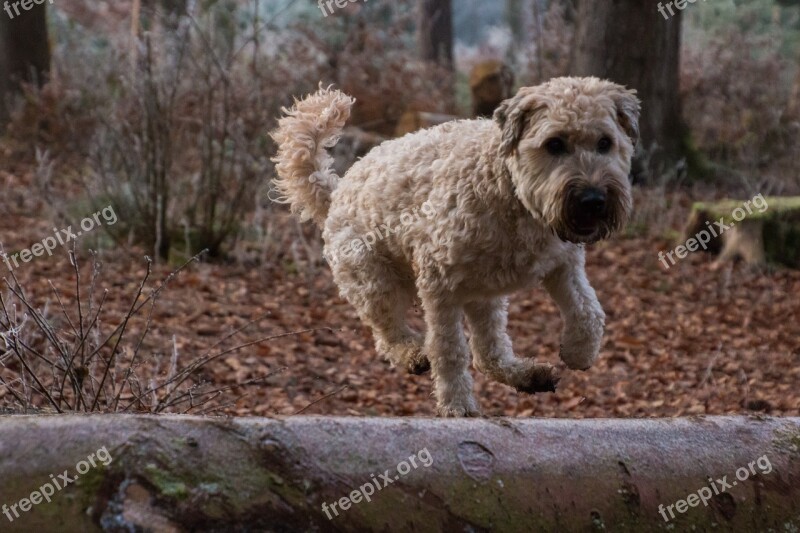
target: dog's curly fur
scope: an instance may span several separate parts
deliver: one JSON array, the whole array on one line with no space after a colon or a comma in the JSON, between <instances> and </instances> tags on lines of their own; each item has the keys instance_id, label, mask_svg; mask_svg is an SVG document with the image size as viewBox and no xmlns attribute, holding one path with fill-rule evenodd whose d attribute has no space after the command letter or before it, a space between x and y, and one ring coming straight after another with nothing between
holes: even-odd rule
<instances>
[{"instance_id":1,"label":"dog's curly fur","mask_svg":"<svg viewBox=\"0 0 800 533\"><path fill-rule=\"evenodd\" d=\"M337 256L330 264L339 289L373 331L378 351L395 364L415 373L431 368L440 416L473 416L479 413L468 368L470 348L475 368L492 378L524 392L553 391L557 380L553 367L515 356L507 332L507 294L540 282L558 305L564 321L560 356L570 369L587 369L594 363L601 345L605 315L584 273L584 243L596 241L621 228L633 210L628 175L638 133L639 103L634 91L598 78L558 78L536 87L525 87L498 108L493 120L466 120L451 122L383 143L353 165L340 181L334 174L326 148L334 145L354 101L339 91L323 88L285 111L273 136L278 143L276 188L294 211L322 226L326 257ZM419 217L365 249L354 246L356 253L342 255L337 252L378 226L399 227L401 214L421 208L424 203L433 216ZM425 337L407 327L404 315L418 294L425 314ZM472 335L468 347L462 324L465 315Z\"/></svg>"}]
</instances>

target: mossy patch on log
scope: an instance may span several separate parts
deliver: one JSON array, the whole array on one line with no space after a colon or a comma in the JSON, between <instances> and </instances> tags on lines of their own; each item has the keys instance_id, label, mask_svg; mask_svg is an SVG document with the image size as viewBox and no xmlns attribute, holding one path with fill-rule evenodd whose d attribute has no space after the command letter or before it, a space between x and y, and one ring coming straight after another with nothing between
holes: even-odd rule
<instances>
[{"instance_id":1,"label":"mossy patch on log","mask_svg":"<svg viewBox=\"0 0 800 533\"><path fill-rule=\"evenodd\" d=\"M692 207L693 212L701 211L708 214L714 221L723 218L726 225L735 222L731 214L739 208L742 208L746 214L746 219L769 219L773 217L778 217L793 213L800 213L800 196L792 197L762 197L766 207L761 209L751 201L750 211L744 206L749 200L726 199L713 202L695 202Z\"/></svg>"},{"instance_id":2,"label":"mossy patch on log","mask_svg":"<svg viewBox=\"0 0 800 533\"><path fill-rule=\"evenodd\" d=\"M190 495L185 483L172 477L167 470L163 469L152 463L145 466L145 472L147 479L153 483L161 495L180 500L186 499Z\"/></svg>"}]
</instances>

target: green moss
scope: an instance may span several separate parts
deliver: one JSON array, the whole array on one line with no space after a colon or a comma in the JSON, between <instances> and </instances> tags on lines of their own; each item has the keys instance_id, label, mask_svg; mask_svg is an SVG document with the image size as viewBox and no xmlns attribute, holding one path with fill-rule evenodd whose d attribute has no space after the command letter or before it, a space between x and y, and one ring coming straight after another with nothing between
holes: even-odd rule
<instances>
[{"instance_id":1,"label":"green moss","mask_svg":"<svg viewBox=\"0 0 800 533\"><path fill-rule=\"evenodd\" d=\"M777 217L764 222L763 234L765 255L770 263L782 264L791 268L800 268L800 212L798 216L786 218Z\"/></svg>"},{"instance_id":2,"label":"green moss","mask_svg":"<svg viewBox=\"0 0 800 533\"><path fill-rule=\"evenodd\" d=\"M98 494L107 474L106 468L101 467L91 469L77 480L76 484L80 489L81 493L89 498L94 498L96 494Z\"/></svg>"},{"instance_id":3,"label":"green moss","mask_svg":"<svg viewBox=\"0 0 800 533\"><path fill-rule=\"evenodd\" d=\"M282 499L289 503L295 508L302 508L308 505L306 494L307 488L305 487L301 488L284 482L282 477L269 471L266 475L267 485L272 493L277 495Z\"/></svg>"},{"instance_id":4,"label":"green moss","mask_svg":"<svg viewBox=\"0 0 800 533\"><path fill-rule=\"evenodd\" d=\"M750 208L752 212L748 212L745 204L751 200L726 199L713 202L697 202L693 204L693 211L703 211L710 217L714 219L723 218L726 225L734 221L731 214L738 208L744 209L747 220L768 219L794 214L800 215L800 197L763 197L767 207L760 209L751 201Z\"/></svg>"},{"instance_id":5,"label":"green moss","mask_svg":"<svg viewBox=\"0 0 800 533\"><path fill-rule=\"evenodd\" d=\"M713 173L712 166L703 152L698 149L691 135L689 128L684 128L684 134L681 138L681 150L686 160L688 171L688 177L690 182L707 182Z\"/></svg>"},{"instance_id":6,"label":"green moss","mask_svg":"<svg viewBox=\"0 0 800 533\"><path fill-rule=\"evenodd\" d=\"M186 499L190 493L185 483L170 476L168 472L151 463L145 467L145 473L149 482L158 490L161 495L180 500Z\"/></svg>"},{"instance_id":7,"label":"green moss","mask_svg":"<svg viewBox=\"0 0 800 533\"><path fill-rule=\"evenodd\" d=\"M469 85L469 75L463 72L459 71L456 73L455 86L455 94L456 106L459 113L465 116L469 116L472 110L472 94Z\"/></svg>"}]
</instances>

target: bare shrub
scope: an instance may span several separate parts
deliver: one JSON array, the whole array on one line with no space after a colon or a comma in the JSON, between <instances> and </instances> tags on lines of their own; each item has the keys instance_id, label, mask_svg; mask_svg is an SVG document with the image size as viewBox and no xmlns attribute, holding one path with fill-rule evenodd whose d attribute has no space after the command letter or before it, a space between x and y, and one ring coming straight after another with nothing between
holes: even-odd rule
<instances>
[{"instance_id":1,"label":"bare shrub","mask_svg":"<svg viewBox=\"0 0 800 533\"><path fill-rule=\"evenodd\" d=\"M237 235L243 212L270 168L268 160L269 146L260 131L272 118L264 113L258 79L238 68L232 53L220 54L212 34L193 21L185 20L174 43L147 33L139 43L139 53L130 72L121 76L115 105L107 110L90 151L90 193L101 203L118 205L120 219L127 224L115 236L121 241L130 234L161 258L168 258L171 249L179 249L188 257L206 247L214 258L223 254L222 244Z\"/></svg>"},{"instance_id":2,"label":"bare shrub","mask_svg":"<svg viewBox=\"0 0 800 533\"><path fill-rule=\"evenodd\" d=\"M267 134L281 107L291 102L291 95L310 91L317 85L325 58L312 42L284 27L277 27L259 15L258 2L192 2L193 12L168 24L156 23L164 18L145 11L142 15L151 28L137 40L118 31L105 34L82 27L61 12L54 14L55 65L51 82L41 90L29 89L26 105L19 111L10 130L13 136L31 146L45 146L55 164L56 183L48 184L47 199L67 204L74 195L68 184L78 180L87 189L91 204L115 205L121 222L109 232L118 245L141 244L157 258L183 260L206 248L212 258L227 255L252 217L260 194L273 171L269 157L275 148ZM67 212L68 204L56 208Z\"/></svg>"},{"instance_id":3,"label":"bare shrub","mask_svg":"<svg viewBox=\"0 0 800 533\"><path fill-rule=\"evenodd\" d=\"M73 287L58 289L51 283L52 299L37 306L13 274L11 280L5 279L7 294L0 297L0 338L4 348L0 355L0 405L13 411L25 411L43 409L59 412L197 412L224 407L223 395L231 390L262 382L275 372L226 387L214 387L202 378L202 369L210 363L226 355L247 347L298 332L291 332L269 336L226 349L221 345L251 325L252 321L222 337L203 354L186 362L179 352L174 338L171 347L147 350L146 339L153 324L154 313L160 295L170 281L198 257L193 258L150 290L146 290L151 273L149 258L146 270L123 315L114 316L104 308L110 292L100 286L101 265L94 256L89 281L82 280L80 267L72 251L70 257L75 278Z\"/></svg>"}]
</instances>

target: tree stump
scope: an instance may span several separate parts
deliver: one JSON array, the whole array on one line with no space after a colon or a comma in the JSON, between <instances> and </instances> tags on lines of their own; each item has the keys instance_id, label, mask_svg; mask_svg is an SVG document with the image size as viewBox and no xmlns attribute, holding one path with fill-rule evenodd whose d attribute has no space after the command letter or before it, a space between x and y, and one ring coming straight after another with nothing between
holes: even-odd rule
<instances>
[{"instance_id":1,"label":"tree stump","mask_svg":"<svg viewBox=\"0 0 800 533\"><path fill-rule=\"evenodd\" d=\"M682 243L694 238L700 240L699 235L703 232L712 237L705 247L705 251L718 255L719 262L740 259L746 263L755 266L780 265L796 269L800 268L800 197L764 197L759 195L751 201L744 201L727 199L715 202L699 202L694 204L683 234Z\"/></svg>"},{"instance_id":2,"label":"tree stump","mask_svg":"<svg viewBox=\"0 0 800 533\"><path fill-rule=\"evenodd\" d=\"M486 60L478 63L471 68L469 82L473 106L473 116L491 118L494 112L503 100L514 97L514 75L512 70L500 60Z\"/></svg>"}]
</instances>

